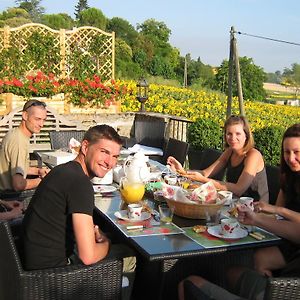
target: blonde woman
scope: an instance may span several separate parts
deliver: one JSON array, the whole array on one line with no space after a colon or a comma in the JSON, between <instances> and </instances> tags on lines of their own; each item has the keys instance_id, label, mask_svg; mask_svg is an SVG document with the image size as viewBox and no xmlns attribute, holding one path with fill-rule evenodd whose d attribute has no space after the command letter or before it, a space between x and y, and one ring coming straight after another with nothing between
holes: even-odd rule
<instances>
[{"instance_id":1,"label":"blonde woman","mask_svg":"<svg viewBox=\"0 0 300 300\"><path fill-rule=\"evenodd\" d=\"M226 121L224 127L225 150L217 160L206 169L199 171L185 171L180 163L173 157L169 157L167 162L171 167L171 169L178 172L187 178L204 183L211 181L218 190L227 190L231 191L237 196L248 196L253 197L255 201L261 200L262 201L269 202L269 196L265 166L265 165L262 155L258 150L254 148L254 140L248 123L245 117L241 116L230 116ZM224 169L226 169L226 181L220 181L209 178Z\"/></svg>"}]
</instances>

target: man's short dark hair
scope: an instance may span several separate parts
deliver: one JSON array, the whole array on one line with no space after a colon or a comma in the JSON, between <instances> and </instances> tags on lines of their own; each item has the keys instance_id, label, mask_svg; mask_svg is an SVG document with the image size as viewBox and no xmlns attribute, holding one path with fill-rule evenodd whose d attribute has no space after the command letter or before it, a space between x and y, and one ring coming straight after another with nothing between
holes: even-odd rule
<instances>
[{"instance_id":1,"label":"man's short dark hair","mask_svg":"<svg viewBox=\"0 0 300 300\"><path fill-rule=\"evenodd\" d=\"M24 105L23 107L23 111L27 111L30 107L39 106L45 108L46 108L46 104L45 102L34 99L27 101Z\"/></svg>"},{"instance_id":2,"label":"man's short dark hair","mask_svg":"<svg viewBox=\"0 0 300 300\"><path fill-rule=\"evenodd\" d=\"M97 125L90 128L88 130L85 134L83 138L83 140L87 140L90 144L94 144L98 142L101 139L105 139L113 141L120 145L123 143L121 138L117 132L114 128L108 125L104 124L100 125Z\"/></svg>"}]
</instances>

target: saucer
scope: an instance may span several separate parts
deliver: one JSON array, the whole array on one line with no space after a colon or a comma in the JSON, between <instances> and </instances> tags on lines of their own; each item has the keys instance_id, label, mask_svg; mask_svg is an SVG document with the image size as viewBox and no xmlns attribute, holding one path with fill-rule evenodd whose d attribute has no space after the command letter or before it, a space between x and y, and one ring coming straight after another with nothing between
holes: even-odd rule
<instances>
[{"instance_id":1,"label":"saucer","mask_svg":"<svg viewBox=\"0 0 300 300\"><path fill-rule=\"evenodd\" d=\"M110 185L93 185L94 192L96 193L100 193L102 194L107 193L111 193L117 190L118 189L114 186Z\"/></svg>"},{"instance_id":2,"label":"saucer","mask_svg":"<svg viewBox=\"0 0 300 300\"><path fill-rule=\"evenodd\" d=\"M127 210L122 210L114 213L115 216L120 219L127 221L133 222L137 222L144 221L150 218L151 216L152 215L148 212L142 212L141 217L140 219L131 219L128 217L128 213Z\"/></svg>"},{"instance_id":3,"label":"saucer","mask_svg":"<svg viewBox=\"0 0 300 300\"><path fill-rule=\"evenodd\" d=\"M208 227L207 232L213 236L223 239L229 239L227 240L234 239L240 239L246 237L248 234L247 230L246 230L242 228L236 228L233 233L232 233L229 235L223 235L221 232L221 226L219 225L214 225L216 226Z\"/></svg>"}]
</instances>

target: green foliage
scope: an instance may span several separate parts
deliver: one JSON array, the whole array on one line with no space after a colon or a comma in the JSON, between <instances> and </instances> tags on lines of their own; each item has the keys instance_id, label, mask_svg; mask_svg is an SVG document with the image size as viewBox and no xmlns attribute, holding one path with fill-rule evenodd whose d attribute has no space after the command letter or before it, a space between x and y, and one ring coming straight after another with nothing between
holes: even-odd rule
<instances>
[{"instance_id":1,"label":"green foliage","mask_svg":"<svg viewBox=\"0 0 300 300\"><path fill-rule=\"evenodd\" d=\"M89 8L87 0L79 0L76 6L75 7L75 16L77 20L79 19L80 15L80 13L84 10Z\"/></svg>"},{"instance_id":2,"label":"green foliage","mask_svg":"<svg viewBox=\"0 0 300 300\"><path fill-rule=\"evenodd\" d=\"M73 19L67 14L63 13L59 13L61 14L47 14L42 16L41 20L42 24L49 26L49 27L57 30L64 29L71 29L74 27L75 23Z\"/></svg>"},{"instance_id":3,"label":"green foliage","mask_svg":"<svg viewBox=\"0 0 300 300\"><path fill-rule=\"evenodd\" d=\"M275 126L271 127L264 127L255 131L254 133L254 137L256 148L260 150L263 156L266 163L272 165L279 165L280 161L281 145L282 137L285 130L285 128L283 127L278 126Z\"/></svg>"},{"instance_id":4,"label":"green foliage","mask_svg":"<svg viewBox=\"0 0 300 300\"><path fill-rule=\"evenodd\" d=\"M163 85L168 86L176 87L180 88L181 87L181 83L178 80L174 79L166 79L160 76L150 76L146 78L149 84Z\"/></svg>"},{"instance_id":5,"label":"green foliage","mask_svg":"<svg viewBox=\"0 0 300 300\"><path fill-rule=\"evenodd\" d=\"M28 12L25 10L21 8L10 8L0 13L0 27L8 26L13 27L17 27L22 25L28 23L32 22L31 18Z\"/></svg>"},{"instance_id":6,"label":"green foliage","mask_svg":"<svg viewBox=\"0 0 300 300\"><path fill-rule=\"evenodd\" d=\"M262 68L255 65L253 62L252 58L240 57L239 60L241 77L243 92L244 99L249 100L255 100L259 101L265 99L266 94L263 88L263 83L266 78L266 76ZM215 88L216 88L225 93L228 94L228 76L229 62L226 60L224 60L219 68L215 78ZM232 88L233 96L238 96L236 80L234 75L233 80L233 84Z\"/></svg>"},{"instance_id":7,"label":"green foliage","mask_svg":"<svg viewBox=\"0 0 300 300\"><path fill-rule=\"evenodd\" d=\"M216 121L209 119L202 118L197 120L188 126L187 138L190 145L195 149L199 150L203 150L209 148L220 150L222 150L223 146L223 137L222 130L220 126Z\"/></svg>"},{"instance_id":8,"label":"green foliage","mask_svg":"<svg viewBox=\"0 0 300 300\"><path fill-rule=\"evenodd\" d=\"M47 73L53 72L54 68L54 65L59 63L60 59L59 49L55 45L54 37L51 34L43 35L37 32L33 32L31 36L27 40L27 47L22 58L23 62L25 66L31 64L35 65L35 69Z\"/></svg>"},{"instance_id":9,"label":"green foliage","mask_svg":"<svg viewBox=\"0 0 300 300\"><path fill-rule=\"evenodd\" d=\"M132 57L133 56L131 47L124 41L125 40L119 39L117 37L115 45L116 59L122 60L125 61L131 61Z\"/></svg>"},{"instance_id":10,"label":"green foliage","mask_svg":"<svg viewBox=\"0 0 300 300\"><path fill-rule=\"evenodd\" d=\"M143 70L138 64L131 61L125 62L127 61L117 59L116 61L116 65L117 75L116 73L117 78L122 79L130 79L137 80L141 77L144 76L144 72Z\"/></svg>"},{"instance_id":11,"label":"green foliage","mask_svg":"<svg viewBox=\"0 0 300 300\"><path fill-rule=\"evenodd\" d=\"M19 4L19 8L21 8L25 10L29 13L30 16L32 21L37 22L39 22L45 10L40 4L41 2L41 0L17 0L15 4Z\"/></svg>"},{"instance_id":12,"label":"green foliage","mask_svg":"<svg viewBox=\"0 0 300 300\"><path fill-rule=\"evenodd\" d=\"M96 65L101 69L101 64L104 59L105 61L105 54L102 54L100 60L100 55L103 49L103 44L108 37L102 35L98 35L92 40L87 50L81 48L75 40L70 46L70 53L67 60L74 64L72 67L72 77L81 79L93 76L95 73L94 66L96 60ZM109 78L102 78L103 81Z\"/></svg>"},{"instance_id":13,"label":"green foliage","mask_svg":"<svg viewBox=\"0 0 300 300\"><path fill-rule=\"evenodd\" d=\"M118 38L124 40L128 45L133 46L138 35L138 33L135 29L128 21L118 17L111 18L108 22L106 29L108 31L115 32L116 38Z\"/></svg>"},{"instance_id":14,"label":"green foliage","mask_svg":"<svg viewBox=\"0 0 300 300\"><path fill-rule=\"evenodd\" d=\"M106 28L107 19L106 18L100 9L94 8L89 8L82 11L81 12L79 16L79 25L82 26L91 26L96 27L100 29L105 30Z\"/></svg>"},{"instance_id":15,"label":"green foliage","mask_svg":"<svg viewBox=\"0 0 300 300\"><path fill-rule=\"evenodd\" d=\"M169 63L169 62L159 56L155 56L151 62L149 67L149 71L151 75L158 76L162 76L165 78L174 78L175 73L174 73L173 69Z\"/></svg>"},{"instance_id":16,"label":"green foliage","mask_svg":"<svg viewBox=\"0 0 300 300\"><path fill-rule=\"evenodd\" d=\"M2 70L1 75L1 77L13 77L11 76L19 77L23 75L26 70L25 67L27 67L23 64L18 64L18 67L16 67L16 61L20 60L21 55L20 51L15 47L10 47L10 48L2 50L2 52L0 52L0 70Z\"/></svg>"},{"instance_id":17,"label":"green foliage","mask_svg":"<svg viewBox=\"0 0 300 300\"><path fill-rule=\"evenodd\" d=\"M267 78L266 77L266 82L271 83L273 83L280 84L282 79L280 71L278 71L274 73L268 73L266 74Z\"/></svg>"},{"instance_id":18,"label":"green foliage","mask_svg":"<svg viewBox=\"0 0 300 300\"><path fill-rule=\"evenodd\" d=\"M149 37L152 41L157 41L158 43L162 42L167 43L171 34L171 31L164 22L159 22L152 18L145 21L141 24L137 24L137 28L140 32L142 34Z\"/></svg>"}]
</instances>

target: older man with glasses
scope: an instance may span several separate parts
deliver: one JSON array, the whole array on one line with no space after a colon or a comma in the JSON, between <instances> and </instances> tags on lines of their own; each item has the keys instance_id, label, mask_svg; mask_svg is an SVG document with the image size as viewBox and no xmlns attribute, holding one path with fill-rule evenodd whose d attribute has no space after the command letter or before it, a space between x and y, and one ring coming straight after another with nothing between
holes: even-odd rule
<instances>
[{"instance_id":1,"label":"older man with glasses","mask_svg":"<svg viewBox=\"0 0 300 300\"><path fill-rule=\"evenodd\" d=\"M48 171L47 169L40 169L36 167L29 167L29 141L31 136L35 133L39 133L44 124L47 115L46 104L43 102L36 100L29 100L24 105L22 113L22 120L19 126L9 131L3 139L0 149L0 188L2 196L11 192L20 192L22 191L36 188ZM35 175L32 179L27 178L28 175Z\"/></svg>"}]
</instances>

